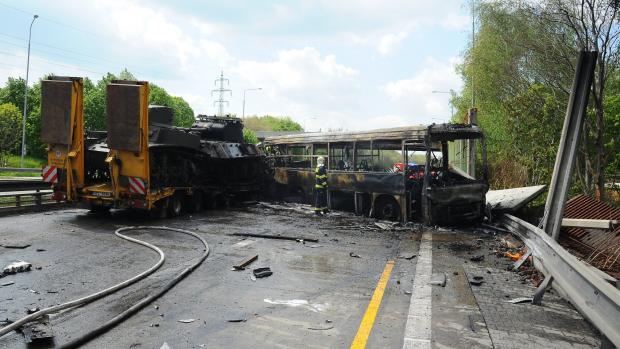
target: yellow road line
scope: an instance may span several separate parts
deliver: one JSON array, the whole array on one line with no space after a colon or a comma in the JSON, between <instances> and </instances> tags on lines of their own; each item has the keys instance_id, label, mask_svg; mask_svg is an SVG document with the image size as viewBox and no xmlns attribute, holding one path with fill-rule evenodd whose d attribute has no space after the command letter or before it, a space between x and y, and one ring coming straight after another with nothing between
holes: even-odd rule
<instances>
[{"instance_id":1,"label":"yellow road line","mask_svg":"<svg viewBox=\"0 0 620 349\"><path fill-rule=\"evenodd\" d=\"M350 347L352 349L361 349L365 348L368 339L378 312L386 286L393 268L394 266L394 261L388 261L380 278L359 327L356 335Z\"/></svg>"}]
</instances>

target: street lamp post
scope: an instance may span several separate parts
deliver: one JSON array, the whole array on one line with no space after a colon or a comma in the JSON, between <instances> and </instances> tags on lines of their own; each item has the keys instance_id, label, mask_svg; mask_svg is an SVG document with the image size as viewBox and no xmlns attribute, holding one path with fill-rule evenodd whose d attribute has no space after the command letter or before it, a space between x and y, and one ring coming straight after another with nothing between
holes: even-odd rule
<instances>
[{"instance_id":1,"label":"street lamp post","mask_svg":"<svg viewBox=\"0 0 620 349\"><path fill-rule=\"evenodd\" d=\"M34 22L39 16L35 14L30 25L29 32L28 48L27 57L27 67L25 83L24 98L23 118L22 123L22 141L21 148L20 167L24 167L24 158L26 150L25 147L25 133L27 113L27 105L28 89L29 67L29 62L31 41L32 27Z\"/></svg>"},{"instance_id":2,"label":"street lamp post","mask_svg":"<svg viewBox=\"0 0 620 349\"><path fill-rule=\"evenodd\" d=\"M251 88L249 89L244 89L243 98L242 118L243 120L245 117L245 107L246 93L247 91L262 90L262 88Z\"/></svg>"},{"instance_id":3,"label":"street lamp post","mask_svg":"<svg viewBox=\"0 0 620 349\"><path fill-rule=\"evenodd\" d=\"M433 90L432 93L449 94L450 94L452 98L454 98L456 94L454 90L452 89L448 90L450 91L441 91ZM454 106L451 100L450 104L451 108L451 117L453 120L454 116Z\"/></svg>"}]
</instances>

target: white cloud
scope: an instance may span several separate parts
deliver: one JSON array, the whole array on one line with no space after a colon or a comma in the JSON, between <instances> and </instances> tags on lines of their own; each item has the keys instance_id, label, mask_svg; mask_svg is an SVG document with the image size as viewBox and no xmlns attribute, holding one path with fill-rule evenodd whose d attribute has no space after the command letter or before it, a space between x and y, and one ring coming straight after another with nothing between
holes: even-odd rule
<instances>
[{"instance_id":1,"label":"white cloud","mask_svg":"<svg viewBox=\"0 0 620 349\"><path fill-rule=\"evenodd\" d=\"M423 117L422 122L430 122L439 121L434 119L448 120L450 116L449 94L437 93L433 93L433 91L448 91L452 89L456 91L460 89L462 82L460 78L455 71L455 67L459 60L458 58L453 58L447 61L440 61L429 58L426 62L425 67L412 77L389 82L382 87L382 89L388 99L392 101L401 111L410 115L414 115Z\"/></svg>"},{"instance_id":2,"label":"white cloud","mask_svg":"<svg viewBox=\"0 0 620 349\"><path fill-rule=\"evenodd\" d=\"M387 55L392 53L400 42L402 41L408 36L408 32L400 32L398 33L390 33L382 36L378 43L377 48L378 52L383 55Z\"/></svg>"},{"instance_id":3,"label":"white cloud","mask_svg":"<svg viewBox=\"0 0 620 349\"><path fill-rule=\"evenodd\" d=\"M350 100L355 92L357 70L339 63L334 55L322 55L315 47L306 47L302 49L280 50L276 59L271 61L240 60L229 71L240 79L246 81L248 86L261 86L263 89L262 93L268 96L274 104L280 106L281 110L277 111L281 115L296 115L301 117L312 116L316 114L325 114L327 110L337 106L345 100Z\"/></svg>"}]
</instances>

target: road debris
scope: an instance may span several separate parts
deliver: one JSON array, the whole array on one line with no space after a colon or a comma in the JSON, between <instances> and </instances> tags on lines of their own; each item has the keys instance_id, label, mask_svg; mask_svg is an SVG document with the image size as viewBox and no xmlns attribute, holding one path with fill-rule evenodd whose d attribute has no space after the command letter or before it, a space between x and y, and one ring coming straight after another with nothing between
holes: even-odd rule
<instances>
[{"instance_id":1,"label":"road debris","mask_svg":"<svg viewBox=\"0 0 620 349\"><path fill-rule=\"evenodd\" d=\"M191 323L197 320L195 319L191 318L193 319L182 319L178 320L178 322L183 323Z\"/></svg>"},{"instance_id":2,"label":"road debris","mask_svg":"<svg viewBox=\"0 0 620 349\"><path fill-rule=\"evenodd\" d=\"M227 322L236 323L246 322L248 320L245 318L240 318L236 319L231 319L227 320Z\"/></svg>"},{"instance_id":3,"label":"road debris","mask_svg":"<svg viewBox=\"0 0 620 349\"><path fill-rule=\"evenodd\" d=\"M418 254L410 253L403 253L398 256L399 259L405 259L410 260L416 257L417 255Z\"/></svg>"},{"instance_id":4,"label":"road debris","mask_svg":"<svg viewBox=\"0 0 620 349\"><path fill-rule=\"evenodd\" d=\"M399 223L397 222L376 222L373 224L383 230L391 230Z\"/></svg>"},{"instance_id":5,"label":"road debris","mask_svg":"<svg viewBox=\"0 0 620 349\"><path fill-rule=\"evenodd\" d=\"M148 326L151 327L159 327L159 323L152 323Z\"/></svg>"},{"instance_id":6,"label":"road debris","mask_svg":"<svg viewBox=\"0 0 620 349\"><path fill-rule=\"evenodd\" d=\"M51 340L54 336L49 320L49 316L45 315L38 320L33 322L23 325L19 330L23 335L26 342L30 343L42 341L47 341Z\"/></svg>"},{"instance_id":7,"label":"road debris","mask_svg":"<svg viewBox=\"0 0 620 349\"><path fill-rule=\"evenodd\" d=\"M311 242L318 243L319 241L318 239L301 237L297 237L278 235L263 234L245 233L234 233L230 235L248 237L262 238L269 239L288 240L302 242Z\"/></svg>"},{"instance_id":8,"label":"road debris","mask_svg":"<svg viewBox=\"0 0 620 349\"><path fill-rule=\"evenodd\" d=\"M443 273L436 273L438 274L433 274L430 282L429 283L429 284L438 286L445 287L446 283L446 275Z\"/></svg>"},{"instance_id":9,"label":"road debris","mask_svg":"<svg viewBox=\"0 0 620 349\"><path fill-rule=\"evenodd\" d=\"M28 313L26 314L32 314L40 310L40 308L38 307L34 307L36 308L28 308L26 312Z\"/></svg>"},{"instance_id":10,"label":"road debris","mask_svg":"<svg viewBox=\"0 0 620 349\"><path fill-rule=\"evenodd\" d=\"M361 256L357 254L353 253L355 252L350 252L349 255L350 257L357 258L361 258Z\"/></svg>"},{"instance_id":11,"label":"road debris","mask_svg":"<svg viewBox=\"0 0 620 349\"><path fill-rule=\"evenodd\" d=\"M472 332L476 332L475 329L473 317L472 315L468 315L468 321L470 329Z\"/></svg>"},{"instance_id":12,"label":"road debris","mask_svg":"<svg viewBox=\"0 0 620 349\"><path fill-rule=\"evenodd\" d=\"M507 302L514 304L527 303L531 303L533 299L532 297L519 297L510 300Z\"/></svg>"},{"instance_id":13,"label":"road debris","mask_svg":"<svg viewBox=\"0 0 620 349\"><path fill-rule=\"evenodd\" d=\"M14 262L13 262L6 266L3 270L2 276L0 276L0 277L5 276L9 274L13 274L26 271L30 271L32 267L32 264L24 261L19 260Z\"/></svg>"},{"instance_id":14,"label":"road debris","mask_svg":"<svg viewBox=\"0 0 620 349\"><path fill-rule=\"evenodd\" d=\"M478 262L483 261L485 257L483 256L485 255L475 255L471 257L470 256L470 260L474 262Z\"/></svg>"},{"instance_id":15,"label":"road debris","mask_svg":"<svg viewBox=\"0 0 620 349\"><path fill-rule=\"evenodd\" d=\"M2 287L7 286L15 284L14 283L12 280L11 282L7 282L0 284L0 286L4 286Z\"/></svg>"},{"instance_id":16,"label":"road debris","mask_svg":"<svg viewBox=\"0 0 620 349\"><path fill-rule=\"evenodd\" d=\"M470 279L469 282L471 285L478 286L482 285L483 281L484 280L476 280Z\"/></svg>"},{"instance_id":17,"label":"road debris","mask_svg":"<svg viewBox=\"0 0 620 349\"><path fill-rule=\"evenodd\" d=\"M307 329L312 330L329 330L334 328L334 326L329 326L327 327L307 327Z\"/></svg>"},{"instance_id":18,"label":"road debris","mask_svg":"<svg viewBox=\"0 0 620 349\"><path fill-rule=\"evenodd\" d=\"M24 249L31 246L30 244L16 245L6 245L2 244L1 246L8 249Z\"/></svg>"},{"instance_id":19,"label":"road debris","mask_svg":"<svg viewBox=\"0 0 620 349\"><path fill-rule=\"evenodd\" d=\"M36 252L44 252L48 250L42 248L38 248L37 247Z\"/></svg>"},{"instance_id":20,"label":"road debris","mask_svg":"<svg viewBox=\"0 0 620 349\"><path fill-rule=\"evenodd\" d=\"M238 271L245 270L246 267L258 259L258 255L255 255L247 259L236 265L234 265L232 270Z\"/></svg>"},{"instance_id":21,"label":"road debris","mask_svg":"<svg viewBox=\"0 0 620 349\"><path fill-rule=\"evenodd\" d=\"M269 267L261 267L263 268L258 268L253 270L253 276L255 276L257 278L262 278L267 277L272 275L273 273Z\"/></svg>"},{"instance_id":22,"label":"road debris","mask_svg":"<svg viewBox=\"0 0 620 349\"><path fill-rule=\"evenodd\" d=\"M316 303L312 304L305 300L300 299L284 300L278 300L264 299L264 302L267 303L277 305L284 305L292 307L302 307L317 313L325 311L329 306L328 302L324 304Z\"/></svg>"}]
</instances>

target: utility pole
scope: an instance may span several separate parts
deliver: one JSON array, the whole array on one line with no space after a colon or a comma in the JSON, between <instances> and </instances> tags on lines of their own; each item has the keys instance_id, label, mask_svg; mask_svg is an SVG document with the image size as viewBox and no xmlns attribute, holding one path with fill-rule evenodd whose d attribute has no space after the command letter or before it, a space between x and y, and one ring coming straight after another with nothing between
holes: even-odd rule
<instances>
[{"instance_id":1,"label":"utility pole","mask_svg":"<svg viewBox=\"0 0 620 349\"><path fill-rule=\"evenodd\" d=\"M229 92L232 97L232 90L224 88L224 82L226 82L226 85L229 86L229 79L224 78L223 73L223 69L219 78L214 81L215 85L220 87L211 91L211 95L213 96L213 93L216 92L219 94L219 99L214 101L214 105L218 103L218 116L224 116L224 104L229 105L228 101L224 99L224 95Z\"/></svg>"},{"instance_id":2,"label":"utility pole","mask_svg":"<svg viewBox=\"0 0 620 349\"><path fill-rule=\"evenodd\" d=\"M250 88L248 89L244 89L243 98L242 116L242 119L244 119L245 113L245 109L246 93L247 91L251 91L262 90L262 88Z\"/></svg>"},{"instance_id":3,"label":"utility pole","mask_svg":"<svg viewBox=\"0 0 620 349\"><path fill-rule=\"evenodd\" d=\"M22 123L22 141L21 148L20 167L24 168L24 157L26 152L25 137L25 133L27 114L27 105L28 89L29 67L29 62L31 42L32 27L34 22L39 16L35 14L30 25L29 32L28 48L27 57L27 66L25 83L24 96L23 118Z\"/></svg>"},{"instance_id":4,"label":"utility pole","mask_svg":"<svg viewBox=\"0 0 620 349\"><path fill-rule=\"evenodd\" d=\"M472 4L471 12L472 22L472 38L471 45L473 51L475 40L475 0L471 0ZM471 108L475 108L475 98L474 77L473 70L472 68L472 73L470 77L471 79ZM473 59L471 64L473 65Z\"/></svg>"}]
</instances>

